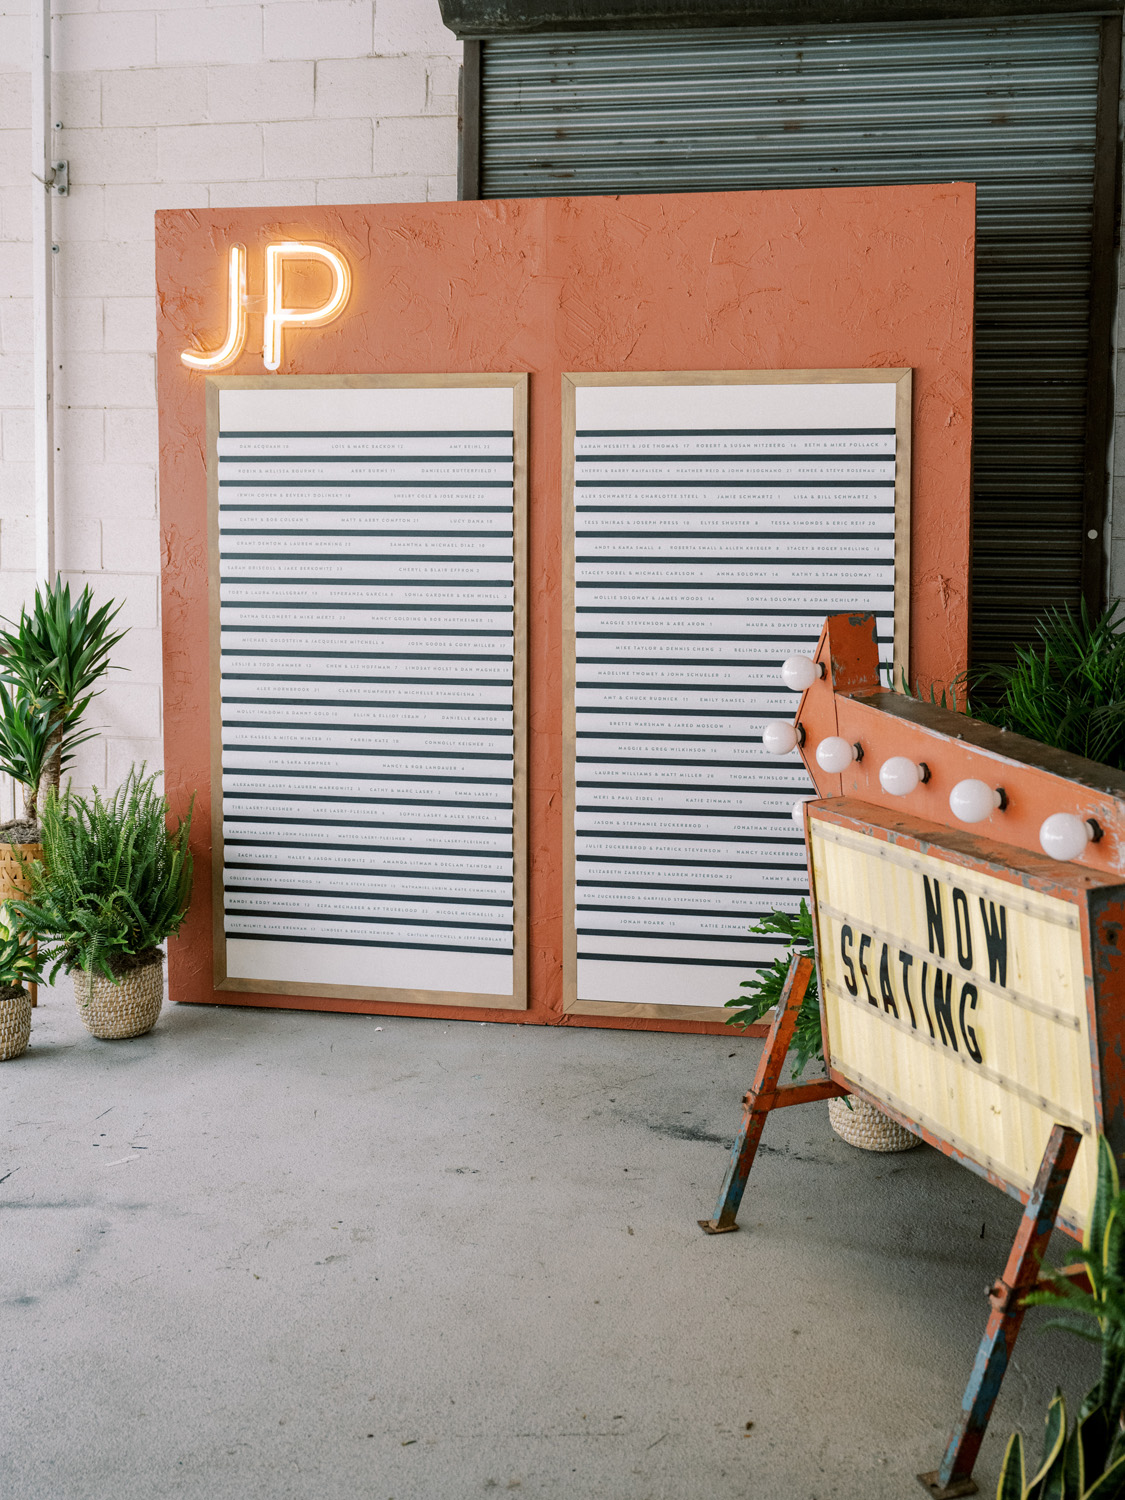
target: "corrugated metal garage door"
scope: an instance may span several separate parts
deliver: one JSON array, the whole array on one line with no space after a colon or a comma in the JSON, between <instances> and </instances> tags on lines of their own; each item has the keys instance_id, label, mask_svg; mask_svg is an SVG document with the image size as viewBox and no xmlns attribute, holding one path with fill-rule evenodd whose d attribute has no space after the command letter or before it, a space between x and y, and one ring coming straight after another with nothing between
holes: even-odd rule
<instances>
[{"instance_id":1,"label":"corrugated metal garage door","mask_svg":"<svg viewBox=\"0 0 1125 1500\"><path fill-rule=\"evenodd\" d=\"M1080 599L1099 40L1098 17L1056 21L855 29L678 31L486 40L481 49L480 181L482 197L762 188L965 180L978 184L974 498L973 652L977 661L1006 655L1045 606Z\"/></svg>"}]
</instances>

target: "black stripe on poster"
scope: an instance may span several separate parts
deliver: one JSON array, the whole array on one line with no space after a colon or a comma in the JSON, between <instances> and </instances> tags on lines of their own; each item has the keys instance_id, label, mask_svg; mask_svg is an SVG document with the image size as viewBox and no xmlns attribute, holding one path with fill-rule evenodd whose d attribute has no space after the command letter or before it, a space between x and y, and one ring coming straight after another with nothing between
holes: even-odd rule
<instances>
[{"instance_id":1,"label":"black stripe on poster","mask_svg":"<svg viewBox=\"0 0 1125 1500\"><path fill-rule=\"evenodd\" d=\"M842 437L863 436L895 436L895 427L761 428L744 428L705 429L701 428L679 429L666 427L657 429L643 428L593 429L585 428L576 429L575 438L602 437L653 437L662 438L683 436L706 437L744 436L765 437L789 436L806 437L838 436Z\"/></svg>"},{"instance_id":2,"label":"black stripe on poster","mask_svg":"<svg viewBox=\"0 0 1125 1500\"><path fill-rule=\"evenodd\" d=\"M435 880L446 882L459 880L474 883L490 883L511 888L512 876L465 872L403 871L399 868L389 869L370 864L359 871L349 866L327 866L308 864L291 864L233 859L227 858L224 866L236 872L253 871L262 875L278 872L348 877L365 876L373 878L408 878L412 881ZM502 904L513 905L510 897ZM231 890L239 890L243 887L235 887ZM227 840L228 848L232 841ZM429 850L431 856L436 852Z\"/></svg>"},{"instance_id":3,"label":"black stripe on poster","mask_svg":"<svg viewBox=\"0 0 1125 1500\"><path fill-rule=\"evenodd\" d=\"M589 489L626 488L633 490L663 489L688 491L710 489L748 490L759 489L831 489L836 490L877 489L894 490L896 481L871 479L828 480L818 477L814 479L787 480L775 479L750 480L738 479L686 479L682 480L632 479L614 482L602 479L575 480L576 488Z\"/></svg>"},{"instance_id":4,"label":"black stripe on poster","mask_svg":"<svg viewBox=\"0 0 1125 1500\"><path fill-rule=\"evenodd\" d=\"M689 969L699 966L735 968L749 973L760 967L749 960L721 959L698 957L687 957L598 953L588 953L579 951L577 955L579 960L631 963L639 965L656 964L675 964Z\"/></svg>"},{"instance_id":5,"label":"black stripe on poster","mask_svg":"<svg viewBox=\"0 0 1125 1500\"><path fill-rule=\"evenodd\" d=\"M458 430L419 429L335 430L229 430L221 429L218 435L220 439L243 439L266 440L277 438L331 439L405 438L419 440L430 438L504 438L513 441L513 430L509 428L498 429Z\"/></svg>"},{"instance_id":6,"label":"black stripe on poster","mask_svg":"<svg viewBox=\"0 0 1125 1500\"><path fill-rule=\"evenodd\" d=\"M400 904L417 903L419 898L332 888L300 888L289 886L252 886L239 884L227 891L227 897L248 895L287 896L307 898L337 898L352 901L393 901ZM425 901L433 906L455 908L459 906L479 907L490 906L511 912L513 905L512 899L426 896ZM428 920L414 925L432 925ZM506 931L511 929L511 922L506 924ZM362 874L367 878L369 871ZM237 908L227 908L233 912Z\"/></svg>"},{"instance_id":7,"label":"black stripe on poster","mask_svg":"<svg viewBox=\"0 0 1125 1500\"><path fill-rule=\"evenodd\" d=\"M414 490L436 490L513 489L511 480L418 480L412 481L399 479L377 480L316 480L312 479L290 480L269 479L265 480L219 479L219 488L272 489L333 489L364 488Z\"/></svg>"},{"instance_id":8,"label":"black stripe on poster","mask_svg":"<svg viewBox=\"0 0 1125 1500\"><path fill-rule=\"evenodd\" d=\"M227 932L226 940L301 943L328 948L349 947L380 949L477 953L500 957L512 956L513 950L511 946L489 946L378 941L338 938L312 938L292 935L245 932Z\"/></svg>"},{"instance_id":9,"label":"black stripe on poster","mask_svg":"<svg viewBox=\"0 0 1125 1500\"><path fill-rule=\"evenodd\" d=\"M219 507L220 515L229 512L275 512L280 514L312 512L337 512L345 514L381 512L401 513L405 507L400 504L344 504L340 503L302 504L257 502L253 503L237 503L228 499L220 502ZM475 505L459 502L454 509L463 512L471 512L475 514L511 514L512 506ZM409 510L411 514L448 513L452 507L448 504L427 506L410 503ZM293 534L285 532L278 534Z\"/></svg>"},{"instance_id":10,"label":"black stripe on poster","mask_svg":"<svg viewBox=\"0 0 1125 1500\"><path fill-rule=\"evenodd\" d=\"M413 759L502 761L511 763L511 752L470 752L453 747L443 751L416 750L412 747L391 750L367 747L361 748L331 746L326 748L319 745L317 753L335 756L350 755L354 756L391 755L409 756ZM222 750L247 754L305 756L309 751L301 746L254 743L250 744L223 742ZM401 739L408 734L427 734L421 730L397 731L391 730L380 731L384 733L397 733ZM237 767L223 767L232 774L239 774Z\"/></svg>"},{"instance_id":11,"label":"black stripe on poster","mask_svg":"<svg viewBox=\"0 0 1125 1500\"><path fill-rule=\"evenodd\" d=\"M277 918L288 917L295 921L337 922L349 925L393 926L449 928L462 930L512 932L512 923L487 923L483 922L424 918L402 918L378 916L338 915L313 909L287 912L275 912L270 910L227 906L224 910L226 915L237 916L271 916Z\"/></svg>"}]
</instances>

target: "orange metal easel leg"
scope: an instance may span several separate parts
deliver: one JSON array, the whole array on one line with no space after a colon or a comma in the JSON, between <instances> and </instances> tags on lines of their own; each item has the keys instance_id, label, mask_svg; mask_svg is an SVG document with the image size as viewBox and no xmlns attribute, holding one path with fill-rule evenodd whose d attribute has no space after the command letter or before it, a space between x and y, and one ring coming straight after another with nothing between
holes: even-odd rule
<instances>
[{"instance_id":1,"label":"orange metal easel leg","mask_svg":"<svg viewBox=\"0 0 1125 1500\"><path fill-rule=\"evenodd\" d=\"M1039 1281L1041 1260L1056 1221L1059 1208L1082 1136L1071 1128L1055 1124L1003 1274L988 1293L992 1309L963 1400L962 1414L938 1470L917 1476L925 1489L937 1500L952 1500L978 1491L971 1474L1026 1310L1023 1300Z\"/></svg>"},{"instance_id":2,"label":"orange metal easel leg","mask_svg":"<svg viewBox=\"0 0 1125 1500\"><path fill-rule=\"evenodd\" d=\"M843 1096L848 1091L828 1079L790 1086L779 1086L780 1075L813 970L812 960L798 956L792 961L751 1089L744 1097L744 1111L740 1130L731 1151L730 1163L720 1191L714 1217L698 1221L704 1232L713 1235L737 1230L736 1218L748 1176L754 1161L767 1115L772 1109L815 1100Z\"/></svg>"}]
</instances>

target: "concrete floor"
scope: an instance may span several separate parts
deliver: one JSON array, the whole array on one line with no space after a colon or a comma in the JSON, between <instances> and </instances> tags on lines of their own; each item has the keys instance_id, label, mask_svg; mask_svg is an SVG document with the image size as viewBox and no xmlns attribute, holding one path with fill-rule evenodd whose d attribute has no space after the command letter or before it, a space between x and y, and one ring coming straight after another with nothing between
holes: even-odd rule
<instances>
[{"instance_id":1,"label":"concrete floor","mask_svg":"<svg viewBox=\"0 0 1125 1500\"><path fill-rule=\"evenodd\" d=\"M62 985L35 1013L31 1051L3 1068L0 1493L26 1500L459 1500L498 1492L570 1500L894 1500L922 1494L913 1476L938 1462L987 1315L982 1289L1001 1270L1018 1218L1017 1205L928 1148L888 1157L854 1151L831 1133L824 1104L785 1110L770 1121L736 1235L706 1238L695 1224L711 1210L759 1042L214 1008L167 1007L152 1035L132 1042L100 1043L86 1036ZM1092 1350L1061 1333L1036 1331L1042 1312L1029 1315L977 1473L991 1495L1006 1435L1017 1424L1035 1436L1056 1381L1077 1398L1097 1374Z\"/></svg>"}]
</instances>

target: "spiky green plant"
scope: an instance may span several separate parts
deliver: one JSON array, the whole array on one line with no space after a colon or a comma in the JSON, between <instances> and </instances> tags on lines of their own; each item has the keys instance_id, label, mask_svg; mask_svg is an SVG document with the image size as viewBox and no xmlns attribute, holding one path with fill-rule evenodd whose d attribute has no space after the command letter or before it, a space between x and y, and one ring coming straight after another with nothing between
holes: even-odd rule
<instances>
[{"instance_id":1,"label":"spiky green plant","mask_svg":"<svg viewBox=\"0 0 1125 1500\"><path fill-rule=\"evenodd\" d=\"M60 722L50 706L36 703L20 686L10 691L0 679L0 771L8 775L24 788L24 818L33 823L37 821L38 789L51 753L56 746L60 772L69 765L78 746L94 736L96 731L76 732L83 705L64 716Z\"/></svg>"},{"instance_id":2,"label":"spiky green plant","mask_svg":"<svg viewBox=\"0 0 1125 1500\"><path fill-rule=\"evenodd\" d=\"M1123 606L1118 602L1094 619L1083 602L1077 616L1067 607L1047 612L1037 624L1038 643L1017 648L1015 664L982 666L969 673L972 701L970 714L1054 747L1125 770L1125 643Z\"/></svg>"},{"instance_id":3,"label":"spiky green plant","mask_svg":"<svg viewBox=\"0 0 1125 1500\"><path fill-rule=\"evenodd\" d=\"M28 862L28 894L11 903L23 931L40 941L52 983L60 969L99 972L116 981L128 971L159 957L158 945L181 927L191 897L192 859L188 846L192 810L169 832L167 800L155 789L156 775L145 777L143 768L134 768L116 792L106 799L95 789L90 800L71 792L49 792L41 814L44 860Z\"/></svg>"},{"instance_id":4,"label":"spiky green plant","mask_svg":"<svg viewBox=\"0 0 1125 1500\"><path fill-rule=\"evenodd\" d=\"M61 772L78 742L73 732L94 697L102 690L93 687L109 668L109 654L126 632L109 628L122 607L111 600L95 610L89 586L72 602L70 587L57 576L52 584L37 589L31 608L22 610L18 622L5 621L12 629L0 629L0 678L14 690L13 697L25 703L27 714L48 714L49 733L38 778L33 783L23 782L28 792L25 816L35 822L40 801L50 787L59 788Z\"/></svg>"},{"instance_id":5,"label":"spiky green plant","mask_svg":"<svg viewBox=\"0 0 1125 1500\"><path fill-rule=\"evenodd\" d=\"M798 913L776 910L749 929L752 933L767 936L781 936L786 942L785 954L758 970L753 978L741 982L740 988L749 993L726 1002L727 1008L739 1007L726 1024L746 1027L759 1021L778 1004L792 959L797 956L815 957L812 917L806 901L802 898ZM815 968L799 1011L791 1048L794 1058L793 1078L799 1077L810 1060L814 1058L823 1061L823 1050L817 976Z\"/></svg>"},{"instance_id":6,"label":"spiky green plant","mask_svg":"<svg viewBox=\"0 0 1125 1500\"><path fill-rule=\"evenodd\" d=\"M1112 1500L1125 1495L1125 1220L1125 1204L1112 1151L1104 1137L1099 1137L1096 1193L1079 1257L1091 1286L1088 1292L1056 1273L1045 1273L1052 1286L1028 1295L1026 1302L1054 1307L1060 1312L1047 1326L1059 1326L1100 1345L1101 1365L1099 1380L1082 1402L1074 1428L1069 1430L1064 1395L1057 1390L1048 1408L1042 1461L1029 1481L1026 1476L1022 1438L1015 1433L1008 1444L997 1492L997 1500Z\"/></svg>"},{"instance_id":7,"label":"spiky green plant","mask_svg":"<svg viewBox=\"0 0 1125 1500\"><path fill-rule=\"evenodd\" d=\"M21 936L17 918L10 912L6 903L0 905L0 998L10 998L11 994L27 985L40 982L42 977L40 960L26 938Z\"/></svg>"}]
</instances>

